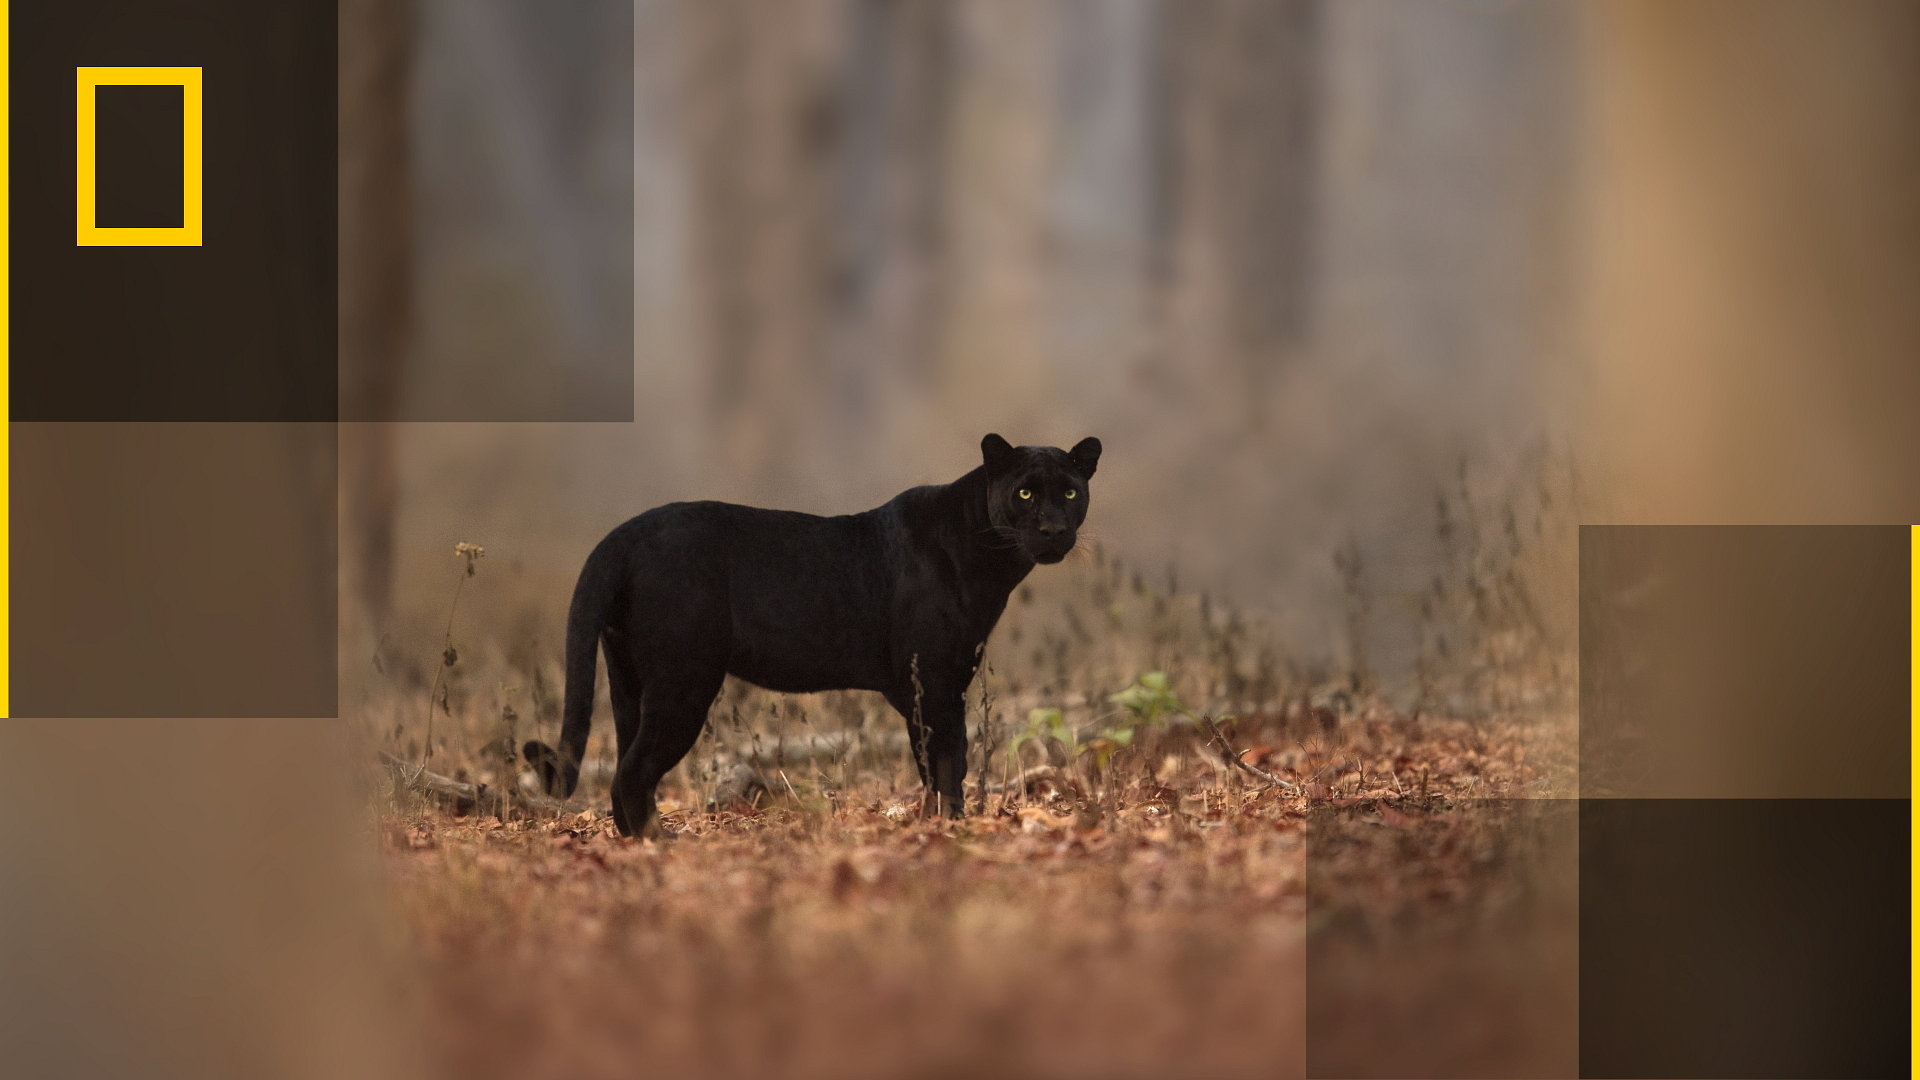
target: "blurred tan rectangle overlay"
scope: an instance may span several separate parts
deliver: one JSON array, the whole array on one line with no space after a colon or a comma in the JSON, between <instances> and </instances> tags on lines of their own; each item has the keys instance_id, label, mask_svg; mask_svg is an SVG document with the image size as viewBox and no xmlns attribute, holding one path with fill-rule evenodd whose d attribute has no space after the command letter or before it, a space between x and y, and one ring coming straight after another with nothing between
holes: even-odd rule
<instances>
[{"instance_id":1,"label":"blurred tan rectangle overlay","mask_svg":"<svg viewBox=\"0 0 1920 1080\"><path fill-rule=\"evenodd\" d=\"M1907 798L1910 780L1909 529L1897 526L1586 526L1581 529L1581 795L1585 798Z\"/></svg>"}]
</instances>

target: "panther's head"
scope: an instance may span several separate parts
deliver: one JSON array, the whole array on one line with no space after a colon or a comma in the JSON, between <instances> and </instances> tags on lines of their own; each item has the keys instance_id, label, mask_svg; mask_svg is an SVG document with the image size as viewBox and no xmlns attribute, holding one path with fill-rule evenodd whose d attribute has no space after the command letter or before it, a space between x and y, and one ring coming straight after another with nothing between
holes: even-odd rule
<instances>
[{"instance_id":1,"label":"panther's head","mask_svg":"<svg viewBox=\"0 0 1920 1080\"><path fill-rule=\"evenodd\" d=\"M1037 563L1059 563L1075 546L1078 530L1087 515L1090 482L1102 451L1099 439L1084 438L1070 450L1041 446L1014 447L998 434L988 434L981 443L988 484L988 511L997 542L1012 544Z\"/></svg>"}]
</instances>

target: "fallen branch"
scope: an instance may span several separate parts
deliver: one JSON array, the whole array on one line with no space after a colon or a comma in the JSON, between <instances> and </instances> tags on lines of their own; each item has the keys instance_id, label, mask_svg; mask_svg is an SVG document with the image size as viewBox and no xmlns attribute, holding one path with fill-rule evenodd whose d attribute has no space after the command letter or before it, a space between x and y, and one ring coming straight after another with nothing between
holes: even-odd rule
<instances>
[{"instance_id":1,"label":"fallen branch","mask_svg":"<svg viewBox=\"0 0 1920 1080\"><path fill-rule=\"evenodd\" d=\"M1229 764L1265 782L1270 786L1279 788L1292 794L1300 794L1300 788L1295 784L1263 769L1246 762L1234 748L1211 717L1203 717L1201 721L1209 732L1212 740L1218 747Z\"/></svg>"},{"instance_id":2,"label":"fallen branch","mask_svg":"<svg viewBox=\"0 0 1920 1080\"><path fill-rule=\"evenodd\" d=\"M1032 793L1032 787L1042 781L1052 781L1058 784L1077 786L1064 771L1051 764L1041 764L1024 770L1010 781L1003 783L985 783L977 786L984 794L1002 794L1017 792L1026 795Z\"/></svg>"},{"instance_id":3,"label":"fallen branch","mask_svg":"<svg viewBox=\"0 0 1920 1080\"><path fill-rule=\"evenodd\" d=\"M457 815L479 814L506 817L515 806L534 813L557 815L568 810L564 803L544 796L512 793L507 790L459 781L427 770L423 766L409 763L381 750L378 755L398 788L414 792Z\"/></svg>"}]
</instances>

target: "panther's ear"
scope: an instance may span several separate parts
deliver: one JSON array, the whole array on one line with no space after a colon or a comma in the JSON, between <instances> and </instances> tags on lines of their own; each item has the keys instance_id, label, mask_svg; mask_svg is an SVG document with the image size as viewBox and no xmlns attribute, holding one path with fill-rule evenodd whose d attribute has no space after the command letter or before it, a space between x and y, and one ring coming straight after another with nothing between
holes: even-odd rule
<instances>
[{"instance_id":1,"label":"panther's ear","mask_svg":"<svg viewBox=\"0 0 1920 1080\"><path fill-rule=\"evenodd\" d=\"M1067 453L1084 478L1091 478L1095 471L1103 446L1098 438L1088 437L1079 442Z\"/></svg>"},{"instance_id":2,"label":"panther's ear","mask_svg":"<svg viewBox=\"0 0 1920 1080\"><path fill-rule=\"evenodd\" d=\"M981 446L984 463L990 473L998 473L1013 462L1015 455L1015 449L1007 440L997 434L988 434L982 439Z\"/></svg>"}]
</instances>

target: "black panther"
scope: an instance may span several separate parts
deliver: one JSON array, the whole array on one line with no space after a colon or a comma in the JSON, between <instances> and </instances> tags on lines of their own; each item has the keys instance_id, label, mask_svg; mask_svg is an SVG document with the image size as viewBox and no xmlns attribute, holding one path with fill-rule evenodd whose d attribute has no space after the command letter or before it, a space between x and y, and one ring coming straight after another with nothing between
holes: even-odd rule
<instances>
[{"instance_id":1,"label":"black panther","mask_svg":"<svg viewBox=\"0 0 1920 1080\"><path fill-rule=\"evenodd\" d=\"M598 646L604 646L619 755L612 787L613 817L622 835L636 835L653 818L657 783L692 748L727 673L779 693L855 689L880 692L906 718L914 758L939 813L956 816L963 812L962 784L968 767L964 696L983 648L1012 591L1037 564L1058 564L1075 546L1102 444L1091 437L1070 449L1012 445L995 433L981 440L983 463L949 484L916 487L867 512L831 517L705 501L661 505L613 529L588 556L574 591L567 625L563 724L558 751L536 741L522 748L551 795L568 796L575 790L591 722Z\"/></svg>"}]
</instances>

